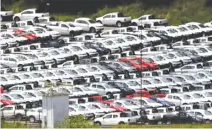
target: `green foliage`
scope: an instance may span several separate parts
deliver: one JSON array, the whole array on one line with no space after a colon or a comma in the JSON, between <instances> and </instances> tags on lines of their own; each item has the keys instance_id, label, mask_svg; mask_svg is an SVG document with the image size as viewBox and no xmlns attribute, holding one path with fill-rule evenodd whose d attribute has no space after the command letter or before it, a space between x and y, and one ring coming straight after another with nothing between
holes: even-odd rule
<instances>
[{"instance_id":1,"label":"green foliage","mask_svg":"<svg viewBox=\"0 0 212 129\"><path fill-rule=\"evenodd\" d=\"M26 125L22 123L17 122L15 123L2 122L1 124L1 128L26 128Z\"/></svg>"},{"instance_id":2,"label":"green foliage","mask_svg":"<svg viewBox=\"0 0 212 129\"><path fill-rule=\"evenodd\" d=\"M84 116L80 115L79 116L75 116L68 118L67 116L64 120L64 121L58 123L58 128L100 128L92 123L94 122L92 122L84 118Z\"/></svg>"}]
</instances>

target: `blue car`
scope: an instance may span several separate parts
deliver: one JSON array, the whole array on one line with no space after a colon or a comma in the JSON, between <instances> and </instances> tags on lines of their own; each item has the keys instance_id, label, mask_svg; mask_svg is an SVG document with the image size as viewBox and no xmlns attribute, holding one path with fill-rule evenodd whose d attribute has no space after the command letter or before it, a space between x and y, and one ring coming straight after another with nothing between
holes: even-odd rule
<instances>
[{"instance_id":1,"label":"blue car","mask_svg":"<svg viewBox=\"0 0 212 129\"><path fill-rule=\"evenodd\" d=\"M164 106L174 106L176 105L161 98L151 97L149 98L157 102L162 104Z\"/></svg>"}]
</instances>

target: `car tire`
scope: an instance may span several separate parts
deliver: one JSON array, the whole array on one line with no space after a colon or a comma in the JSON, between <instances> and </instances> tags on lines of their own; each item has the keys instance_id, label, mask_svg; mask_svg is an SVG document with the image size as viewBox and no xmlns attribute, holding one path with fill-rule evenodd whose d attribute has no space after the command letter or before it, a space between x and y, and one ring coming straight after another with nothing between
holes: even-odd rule
<instances>
[{"instance_id":1,"label":"car tire","mask_svg":"<svg viewBox=\"0 0 212 129\"><path fill-rule=\"evenodd\" d=\"M95 125L101 126L101 122L98 121L94 123L97 124Z\"/></svg>"},{"instance_id":2,"label":"car tire","mask_svg":"<svg viewBox=\"0 0 212 129\"><path fill-rule=\"evenodd\" d=\"M138 26L139 25L135 22L134 22L130 25L134 26Z\"/></svg>"},{"instance_id":3,"label":"car tire","mask_svg":"<svg viewBox=\"0 0 212 129\"><path fill-rule=\"evenodd\" d=\"M30 116L28 119L30 123L35 123L36 121L35 117L34 116Z\"/></svg>"},{"instance_id":4,"label":"car tire","mask_svg":"<svg viewBox=\"0 0 212 129\"><path fill-rule=\"evenodd\" d=\"M113 96L114 95L110 92L106 93L106 95L111 99Z\"/></svg>"},{"instance_id":5,"label":"car tire","mask_svg":"<svg viewBox=\"0 0 212 129\"><path fill-rule=\"evenodd\" d=\"M17 21L15 22L20 21L20 19L17 15L14 19L14 21Z\"/></svg>"},{"instance_id":6,"label":"car tire","mask_svg":"<svg viewBox=\"0 0 212 129\"><path fill-rule=\"evenodd\" d=\"M120 124L118 125L124 124L126 124L122 121L118 123Z\"/></svg>"},{"instance_id":7,"label":"car tire","mask_svg":"<svg viewBox=\"0 0 212 129\"><path fill-rule=\"evenodd\" d=\"M119 52L122 53L123 51L121 47L119 47Z\"/></svg>"},{"instance_id":8,"label":"car tire","mask_svg":"<svg viewBox=\"0 0 212 129\"><path fill-rule=\"evenodd\" d=\"M74 37L74 33L75 32L71 31L70 30L69 35L72 39Z\"/></svg>"},{"instance_id":9,"label":"car tire","mask_svg":"<svg viewBox=\"0 0 212 129\"><path fill-rule=\"evenodd\" d=\"M170 125L171 123L170 119L169 121L166 122L167 125Z\"/></svg>"},{"instance_id":10,"label":"car tire","mask_svg":"<svg viewBox=\"0 0 212 129\"><path fill-rule=\"evenodd\" d=\"M16 116L15 114L15 120L17 121L21 121L23 117L21 114L17 114Z\"/></svg>"},{"instance_id":11,"label":"car tire","mask_svg":"<svg viewBox=\"0 0 212 129\"><path fill-rule=\"evenodd\" d=\"M79 57L76 55L72 56L74 57L74 63L77 64L79 63Z\"/></svg>"},{"instance_id":12,"label":"car tire","mask_svg":"<svg viewBox=\"0 0 212 129\"><path fill-rule=\"evenodd\" d=\"M35 17L33 20L34 23L38 23L39 22L38 17Z\"/></svg>"},{"instance_id":13,"label":"car tire","mask_svg":"<svg viewBox=\"0 0 212 129\"><path fill-rule=\"evenodd\" d=\"M23 66L24 65L20 64L17 66L23 68Z\"/></svg>"},{"instance_id":14,"label":"car tire","mask_svg":"<svg viewBox=\"0 0 212 129\"><path fill-rule=\"evenodd\" d=\"M117 21L116 24L117 27L122 27L122 23L119 21Z\"/></svg>"},{"instance_id":15,"label":"car tire","mask_svg":"<svg viewBox=\"0 0 212 129\"><path fill-rule=\"evenodd\" d=\"M89 30L90 33L96 33L96 29L93 27L92 26Z\"/></svg>"}]
</instances>

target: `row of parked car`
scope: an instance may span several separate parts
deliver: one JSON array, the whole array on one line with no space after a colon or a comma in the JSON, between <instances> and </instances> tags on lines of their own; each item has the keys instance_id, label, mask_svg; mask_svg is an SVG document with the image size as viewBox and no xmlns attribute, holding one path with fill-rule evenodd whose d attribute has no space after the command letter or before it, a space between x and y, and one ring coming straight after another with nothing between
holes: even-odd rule
<instances>
[{"instance_id":1,"label":"row of parked car","mask_svg":"<svg viewBox=\"0 0 212 129\"><path fill-rule=\"evenodd\" d=\"M211 62L212 56L212 51L211 47L212 37L212 28L199 23L193 22L177 26L143 27L135 23L131 26L123 27L117 24L118 28L104 31L101 27L103 28L101 24L106 24L106 16L111 18L115 15L123 17L120 13L111 13L99 18L98 23L94 23L87 18L79 18L72 22L68 22L56 21L45 15L31 21L27 19L16 16L16 22L3 25L0 33L1 47L1 95L2 111L4 118L20 120L27 119L31 122L39 121L42 111L42 94L47 93L50 88L56 92L69 93L69 116L83 115L93 120L94 124L103 125L132 124L139 124L151 123L156 124L187 123L191 122L206 123L212 122L212 80ZM84 20L95 25L101 25L99 28L91 31L85 26L81 26ZM34 8L27 11L36 11ZM73 33L69 30L76 29ZM27 116L25 110L27 107Z\"/></svg>"}]
</instances>

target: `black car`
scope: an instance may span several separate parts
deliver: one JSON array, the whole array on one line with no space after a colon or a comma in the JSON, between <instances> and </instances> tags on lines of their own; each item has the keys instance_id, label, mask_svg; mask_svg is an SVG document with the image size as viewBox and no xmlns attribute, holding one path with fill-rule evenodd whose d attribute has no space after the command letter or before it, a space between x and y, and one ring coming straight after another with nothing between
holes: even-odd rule
<instances>
[{"instance_id":1,"label":"black car","mask_svg":"<svg viewBox=\"0 0 212 129\"><path fill-rule=\"evenodd\" d=\"M102 47L94 43L90 42L86 42L85 44L84 42L84 46L91 49L94 49L101 55L109 54L110 52L111 51L107 48Z\"/></svg>"},{"instance_id":2,"label":"black car","mask_svg":"<svg viewBox=\"0 0 212 129\"><path fill-rule=\"evenodd\" d=\"M186 56L190 57L193 63L203 62L201 61L203 61L203 57L196 55L196 54L189 51L184 50L180 49L175 51L177 51L177 52L184 56Z\"/></svg>"},{"instance_id":3,"label":"black car","mask_svg":"<svg viewBox=\"0 0 212 129\"><path fill-rule=\"evenodd\" d=\"M184 112L180 112L176 115L164 115L163 119L162 120L163 123L170 124L179 124L194 123L203 123L204 121L204 119L200 117L196 116L195 117L190 115L189 114L189 113Z\"/></svg>"},{"instance_id":4,"label":"black car","mask_svg":"<svg viewBox=\"0 0 212 129\"><path fill-rule=\"evenodd\" d=\"M108 82L109 85L120 90L121 92L121 97L126 97L128 95L135 93L135 90L132 89L128 87L124 86L118 82Z\"/></svg>"}]
</instances>

